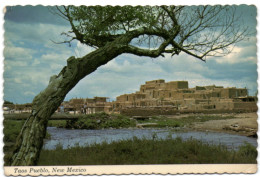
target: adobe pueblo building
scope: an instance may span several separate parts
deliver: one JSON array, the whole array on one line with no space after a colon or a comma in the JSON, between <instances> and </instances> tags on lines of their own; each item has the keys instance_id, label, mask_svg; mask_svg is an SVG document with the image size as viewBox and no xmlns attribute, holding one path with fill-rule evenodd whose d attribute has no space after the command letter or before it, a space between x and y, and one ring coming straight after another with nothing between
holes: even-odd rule
<instances>
[{"instance_id":1,"label":"adobe pueblo building","mask_svg":"<svg viewBox=\"0 0 260 177\"><path fill-rule=\"evenodd\" d=\"M162 79L158 80L148 81L143 85L140 86L140 90L135 93L121 95L116 98L116 101L112 102L112 110L123 114L132 115L155 114L169 114L179 112L214 112L218 113L225 112L246 112L257 111L257 107L256 103L257 101L256 97L248 96L248 90L245 88L241 88L231 87L225 88L222 86L217 86L213 85L207 86L197 86L194 88L188 88L188 81L176 81L166 82Z\"/></svg>"},{"instance_id":2,"label":"adobe pueblo building","mask_svg":"<svg viewBox=\"0 0 260 177\"><path fill-rule=\"evenodd\" d=\"M75 98L71 99L68 101L64 101L58 109L57 112L65 112L73 114L80 114L78 113L85 114L91 114L99 112L111 112L111 102L107 102L108 97L96 97L92 98Z\"/></svg>"},{"instance_id":3,"label":"adobe pueblo building","mask_svg":"<svg viewBox=\"0 0 260 177\"><path fill-rule=\"evenodd\" d=\"M180 113L222 113L245 112L257 112L257 97L248 96L248 90L245 88L241 88L231 87L225 88L222 86L209 85L211 86L197 86L193 88L189 88L188 81L174 81L166 82L162 79L157 80L148 81L143 85L140 86L140 90L134 93L121 95L116 98L116 101L111 102L107 102L108 97L80 98L74 98L68 101L64 101L60 106L56 112L64 112L74 114L90 114L99 112L114 113L119 113L131 116L169 115ZM31 104L16 105L12 104L4 104L4 113L12 113L31 112Z\"/></svg>"}]
</instances>

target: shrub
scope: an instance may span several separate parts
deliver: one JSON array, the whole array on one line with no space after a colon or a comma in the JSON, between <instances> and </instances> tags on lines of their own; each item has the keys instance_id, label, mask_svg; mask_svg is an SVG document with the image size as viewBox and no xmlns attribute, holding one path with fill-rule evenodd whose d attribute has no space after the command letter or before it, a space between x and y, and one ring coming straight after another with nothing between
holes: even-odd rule
<instances>
[{"instance_id":1,"label":"shrub","mask_svg":"<svg viewBox=\"0 0 260 177\"><path fill-rule=\"evenodd\" d=\"M130 120L130 118L119 114L112 114L110 115L103 112L99 113L91 114L87 115L83 115L77 120L71 120L67 121L66 126L66 128L85 129L93 129L110 128L110 127L114 128L127 127L131 127L136 125L134 120Z\"/></svg>"}]
</instances>

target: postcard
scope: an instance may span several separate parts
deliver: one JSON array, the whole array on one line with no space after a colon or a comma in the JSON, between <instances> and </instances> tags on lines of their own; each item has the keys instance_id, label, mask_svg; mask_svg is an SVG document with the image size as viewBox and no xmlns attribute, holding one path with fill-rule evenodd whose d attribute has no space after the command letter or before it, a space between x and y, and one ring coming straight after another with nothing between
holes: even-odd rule
<instances>
[{"instance_id":1,"label":"postcard","mask_svg":"<svg viewBox=\"0 0 260 177\"><path fill-rule=\"evenodd\" d=\"M9 5L4 8L4 68L3 77L4 81L3 112L4 171L7 176L74 175L147 174L250 173L257 173L257 135L258 127L257 118L258 86L257 81L258 75L257 71L256 20L257 8L253 5L185 5L109 6L87 5L77 6L71 5L27 6Z\"/></svg>"}]
</instances>

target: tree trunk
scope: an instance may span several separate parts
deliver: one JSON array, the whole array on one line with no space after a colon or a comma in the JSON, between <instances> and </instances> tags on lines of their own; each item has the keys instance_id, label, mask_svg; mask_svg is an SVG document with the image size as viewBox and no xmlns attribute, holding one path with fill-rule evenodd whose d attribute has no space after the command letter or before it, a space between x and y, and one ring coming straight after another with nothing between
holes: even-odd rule
<instances>
[{"instance_id":1,"label":"tree trunk","mask_svg":"<svg viewBox=\"0 0 260 177\"><path fill-rule=\"evenodd\" d=\"M130 42L131 38L121 37L121 39L116 40L108 44L103 47L96 50L81 58L70 57L67 61L67 67L66 65L58 75L51 76L48 87L35 97L32 103L32 110L31 114L25 123L18 137L16 142L15 149L12 156L11 163L12 166L23 166L36 165L39 157L46 131L47 124L50 117L57 109L64 99L67 93L83 78L94 71L100 66L106 64L106 63L124 52L124 49L127 43Z\"/></svg>"}]
</instances>

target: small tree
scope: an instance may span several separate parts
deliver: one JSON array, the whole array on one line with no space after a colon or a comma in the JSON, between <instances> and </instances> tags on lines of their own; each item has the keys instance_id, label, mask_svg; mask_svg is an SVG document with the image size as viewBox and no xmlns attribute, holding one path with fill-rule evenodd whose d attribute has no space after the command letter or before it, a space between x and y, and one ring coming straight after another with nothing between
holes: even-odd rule
<instances>
[{"instance_id":1,"label":"small tree","mask_svg":"<svg viewBox=\"0 0 260 177\"><path fill-rule=\"evenodd\" d=\"M43 139L45 136L47 123L49 118L63 101L67 93L83 78L96 70L100 66L105 64L121 54L128 53L140 56L146 56L154 58L168 54L172 56L180 54L182 52L192 56L200 60L205 61L207 56L221 56L229 54L234 44L244 39L248 34L247 28L240 25L239 19L236 19L235 12L235 7L227 6L147 6L142 7L138 6L134 7L130 6L116 7L107 6L103 7L99 6L80 6L78 7L72 6L57 7L57 14L68 21L71 26L71 31L62 34L67 36L68 40L61 43L69 43L73 40L77 40L86 45L97 49L81 58L70 57L67 61L67 65L61 70L59 74L51 77L47 88L37 95L32 102L32 112L25 123L17 140L15 149L12 158L11 165L15 166L20 165L36 165L43 143Z\"/></svg>"}]
</instances>

